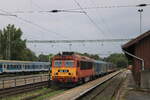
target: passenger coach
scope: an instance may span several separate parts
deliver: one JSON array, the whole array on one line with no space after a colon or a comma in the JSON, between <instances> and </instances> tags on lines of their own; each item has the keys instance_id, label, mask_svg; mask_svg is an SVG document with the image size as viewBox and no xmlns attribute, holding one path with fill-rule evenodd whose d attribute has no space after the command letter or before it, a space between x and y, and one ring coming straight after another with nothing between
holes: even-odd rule
<instances>
[{"instance_id":1,"label":"passenger coach","mask_svg":"<svg viewBox=\"0 0 150 100\"><path fill-rule=\"evenodd\" d=\"M53 83L71 83L71 84L75 83L75 84L79 83L83 83L88 81L91 80L97 76L100 76L110 72L111 70L112 72L112 68L110 67L110 63L105 62L103 61L99 61L92 59L88 57L79 55L72 52L64 52L61 54L59 54L53 57L52 62L52 66L51 79Z\"/></svg>"},{"instance_id":2,"label":"passenger coach","mask_svg":"<svg viewBox=\"0 0 150 100\"><path fill-rule=\"evenodd\" d=\"M0 74L5 73L11 73L26 72L36 72L45 71L49 71L50 67L50 63L48 62L39 62L25 61L18 61L4 60L0 60Z\"/></svg>"}]
</instances>

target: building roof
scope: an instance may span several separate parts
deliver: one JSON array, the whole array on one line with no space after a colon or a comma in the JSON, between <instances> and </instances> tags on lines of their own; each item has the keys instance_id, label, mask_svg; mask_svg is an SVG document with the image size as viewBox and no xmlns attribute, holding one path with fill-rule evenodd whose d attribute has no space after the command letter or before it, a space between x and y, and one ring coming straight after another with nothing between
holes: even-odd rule
<instances>
[{"instance_id":1,"label":"building roof","mask_svg":"<svg viewBox=\"0 0 150 100\"><path fill-rule=\"evenodd\" d=\"M150 36L150 30L142 34L134 39L133 39L122 46L123 49L125 49L137 43L143 39L148 36Z\"/></svg>"}]
</instances>

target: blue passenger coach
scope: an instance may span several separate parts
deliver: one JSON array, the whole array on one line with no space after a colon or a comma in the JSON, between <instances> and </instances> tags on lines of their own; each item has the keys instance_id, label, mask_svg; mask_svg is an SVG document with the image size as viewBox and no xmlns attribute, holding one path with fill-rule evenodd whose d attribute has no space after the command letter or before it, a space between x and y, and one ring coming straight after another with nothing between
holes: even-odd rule
<instances>
[{"instance_id":1,"label":"blue passenger coach","mask_svg":"<svg viewBox=\"0 0 150 100\"><path fill-rule=\"evenodd\" d=\"M99 76L107 73L107 63L103 61L101 61L95 60L93 64L94 71L96 76Z\"/></svg>"},{"instance_id":2,"label":"blue passenger coach","mask_svg":"<svg viewBox=\"0 0 150 100\"><path fill-rule=\"evenodd\" d=\"M16 61L4 60L0 60L0 74L3 73L10 73L25 72L37 72L44 71L48 71L50 67L50 62L38 62L24 61Z\"/></svg>"},{"instance_id":3,"label":"blue passenger coach","mask_svg":"<svg viewBox=\"0 0 150 100\"><path fill-rule=\"evenodd\" d=\"M3 71L2 64L0 62L0 75Z\"/></svg>"}]
</instances>

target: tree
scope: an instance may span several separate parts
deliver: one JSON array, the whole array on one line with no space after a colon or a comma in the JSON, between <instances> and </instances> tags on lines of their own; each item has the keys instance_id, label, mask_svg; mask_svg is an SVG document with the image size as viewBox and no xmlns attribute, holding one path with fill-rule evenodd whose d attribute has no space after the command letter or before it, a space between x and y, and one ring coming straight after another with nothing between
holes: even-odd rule
<instances>
[{"instance_id":1,"label":"tree","mask_svg":"<svg viewBox=\"0 0 150 100\"><path fill-rule=\"evenodd\" d=\"M18 59L18 56L21 55L22 51L26 48L25 41L26 40L21 40L22 32L20 28L18 28L18 29L13 26L15 25L10 25L10 23L7 27L0 31L1 38L0 36L1 43L0 41L1 47L1 54L3 59L10 59L15 60L13 59Z\"/></svg>"},{"instance_id":2,"label":"tree","mask_svg":"<svg viewBox=\"0 0 150 100\"><path fill-rule=\"evenodd\" d=\"M49 56L48 55L40 54L38 58L39 58L39 61L46 62L50 61L49 60Z\"/></svg>"},{"instance_id":3,"label":"tree","mask_svg":"<svg viewBox=\"0 0 150 100\"><path fill-rule=\"evenodd\" d=\"M128 62L127 59L124 54L120 53L121 54L117 53L113 53L115 54L111 54L109 57L105 58L105 61L110 62L111 62L117 65L117 67L126 67Z\"/></svg>"},{"instance_id":4,"label":"tree","mask_svg":"<svg viewBox=\"0 0 150 100\"><path fill-rule=\"evenodd\" d=\"M49 62L53 56L53 54L46 55L42 54L40 54L38 58L39 60L40 61L45 62Z\"/></svg>"},{"instance_id":5,"label":"tree","mask_svg":"<svg viewBox=\"0 0 150 100\"><path fill-rule=\"evenodd\" d=\"M36 54L29 49L27 47L25 50L24 48L22 55L20 57L21 59L19 60L30 61L38 61L38 57L35 55Z\"/></svg>"},{"instance_id":6,"label":"tree","mask_svg":"<svg viewBox=\"0 0 150 100\"><path fill-rule=\"evenodd\" d=\"M83 53L84 54L78 53L79 55L86 56L92 58L96 60L102 60L102 58L100 58L97 54L93 54Z\"/></svg>"},{"instance_id":7,"label":"tree","mask_svg":"<svg viewBox=\"0 0 150 100\"><path fill-rule=\"evenodd\" d=\"M0 58L3 59L18 60L37 60L37 58L35 54L30 50L26 47L26 40L21 39L22 34L23 34L20 28L15 28L15 26L14 25L10 25L10 23L7 27L2 30L0 30Z\"/></svg>"}]
</instances>

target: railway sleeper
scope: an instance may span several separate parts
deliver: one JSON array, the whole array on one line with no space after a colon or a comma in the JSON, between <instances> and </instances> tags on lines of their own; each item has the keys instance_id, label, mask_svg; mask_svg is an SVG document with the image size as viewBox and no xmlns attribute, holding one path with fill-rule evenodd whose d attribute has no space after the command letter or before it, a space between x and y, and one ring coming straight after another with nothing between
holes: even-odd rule
<instances>
[{"instance_id":1,"label":"railway sleeper","mask_svg":"<svg viewBox=\"0 0 150 100\"><path fill-rule=\"evenodd\" d=\"M12 95L21 93L33 90L41 88L45 86L48 86L48 82L46 80L45 82L41 82L33 84L29 84L27 85L21 86L10 88L5 89L1 90L0 91L0 98L1 98Z\"/></svg>"}]
</instances>

